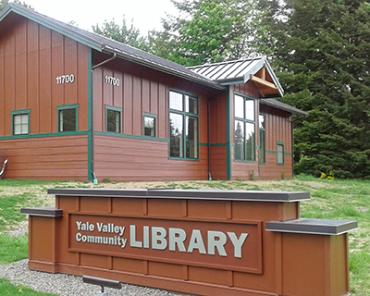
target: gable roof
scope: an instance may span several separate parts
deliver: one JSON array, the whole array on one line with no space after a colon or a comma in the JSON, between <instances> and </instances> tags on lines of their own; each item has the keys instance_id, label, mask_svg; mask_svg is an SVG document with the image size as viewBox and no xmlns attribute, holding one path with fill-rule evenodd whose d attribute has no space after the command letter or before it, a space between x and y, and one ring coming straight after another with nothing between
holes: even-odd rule
<instances>
[{"instance_id":1,"label":"gable roof","mask_svg":"<svg viewBox=\"0 0 370 296\"><path fill-rule=\"evenodd\" d=\"M95 33L84 30L41 14L18 4L10 3L6 7L0 14L0 22L4 20L9 14L14 13L22 16L70 38L89 47L101 52L112 53L123 59L169 74L219 90L223 90L225 88L216 82L198 74L183 66L148 53L141 50Z\"/></svg>"},{"instance_id":2,"label":"gable roof","mask_svg":"<svg viewBox=\"0 0 370 296\"><path fill-rule=\"evenodd\" d=\"M222 85L240 84L244 84L251 79L251 77L264 67L265 67L267 71L271 77L279 92L282 97L284 92L284 91L269 63L266 57L260 56L261 57L248 58L224 62L219 63L207 64L191 67L189 67L193 72L211 80L217 82Z\"/></svg>"}]
</instances>

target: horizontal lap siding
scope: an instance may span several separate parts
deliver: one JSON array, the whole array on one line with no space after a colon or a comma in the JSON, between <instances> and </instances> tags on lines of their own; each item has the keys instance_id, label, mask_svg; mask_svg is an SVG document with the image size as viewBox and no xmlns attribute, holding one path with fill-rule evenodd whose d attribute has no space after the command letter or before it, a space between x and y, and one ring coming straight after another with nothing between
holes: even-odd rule
<instances>
[{"instance_id":1,"label":"horizontal lap siding","mask_svg":"<svg viewBox=\"0 0 370 296\"><path fill-rule=\"evenodd\" d=\"M94 129L96 133L94 137L94 171L98 179L127 180L181 180L208 179L208 167L207 102L208 96L205 92L205 89L180 79L126 62L114 59L114 62L95 69L93 73ZM168 96L169 91L173 89L182 92L191 93L199 98L199 144L199 160L169 160ZM99 134L107 132L106 121L106 106L122 109L121 135L112 136ZM143 137L143 114L151 114L156 116L156 131L157 139L149 140ZM105 75L119 79L119 86L113 86L105 81ZM99 63L103 58L96 53L94 63ZM138 137L138 139L128 138L131 136Z\"/></svg>"},{"instance_id":2,"label":"horizontal lap siding","mask_svg":"<svg viewBox=\"0 0 370 296\"><path fill-rule=\"evenodd\" d=\"M67 136L65 137L54 137L38 139L28 139L6 140L0 141L0 155L9 159L9 163L6 175L7 178L25 179L62 180L86 180L87 176L87 136Z\"/></svg>"},{"instance_id":3,"label":"horizontal lap siding","mask_svg":"<svg viewBox=\"0 0 370 296\"><path fill-rule=\"evenodd\" d=\"M206 179L208 171L207 154L207 147L200 147L200 161L192 161L168 160L168 143L124 138L115 138L104 136L95 136L94 156L95 162L95 173L99 179L124 180L142 181L147 180L157 180L161 181L170 180L181 180Z\"/></svg>"},{"instance_id":4,"label":"horizontal lap siding","mask_svg":"<svg viewBox=\"0 0 370 296\"><path fill-rule=\"evenodd\" d=\"M2 23L0 40L0 158L9 158L6 178L57 180L87 180L87 137L78 135L74 136L54 136L58 132L57 111L58 106L68 104L78 104L78 123L79 131L87 131L88 75L88 48L60 34L31 21L19 16L13 16ZM38 138L26 136L12 139L12 112L24 109L30 110L30 119L29 134L33 135L44 134ZM75 77L74 82L69 84L56 84L56 76L72 73Z\"/></svg>"}]
</instances>

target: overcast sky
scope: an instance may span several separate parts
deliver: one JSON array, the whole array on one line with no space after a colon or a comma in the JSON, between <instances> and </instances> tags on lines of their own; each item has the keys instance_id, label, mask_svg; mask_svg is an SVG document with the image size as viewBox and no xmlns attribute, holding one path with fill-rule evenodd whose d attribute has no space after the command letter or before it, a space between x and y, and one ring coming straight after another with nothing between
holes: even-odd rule
<instances>
[{"instance_id":1,"label":"overcast sky","mask_svg":"<svg viewBox=\"0 0 370 296\"><path fill-rule=\"evenodd\" d=\"M66 22L75 21L78 26L84 29L91 30L91 26L97 23L102 23L105 19L109 20L113 17L119 22L124 14L128 21L132 20L135 26L139 28L142 33L146 34L148 30L161 28L161 17L165 17L166 12L174 15L176 11L170 0L102 0L100 1L90 0L22 0L29 4L37 11L62 21Z\"/></svg>"}]
</instances>

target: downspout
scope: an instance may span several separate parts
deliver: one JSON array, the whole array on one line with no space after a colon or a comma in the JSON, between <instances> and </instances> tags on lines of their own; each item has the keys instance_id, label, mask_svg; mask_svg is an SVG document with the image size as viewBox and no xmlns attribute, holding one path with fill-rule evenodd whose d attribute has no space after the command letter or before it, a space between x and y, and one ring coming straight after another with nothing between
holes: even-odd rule
<instances>
[{"instance_id":1,"label":"downspout","mask_svg":"<svg viewBox=\"0 0 370 296\"><path fill-rule=\"evenodd\" d=\"M231 180L232 178L232 174L231 170L232 160L231 153L232 149L231 144L232 146L231 137L231 108L232 90L232 86L229 85L227 89L226 113L226 174L227 180Z\"/></svg>"},{"instance_id":2,"label":"downspout","mask_svg":"<svg viewBox=\"0 0 370 296\"><path fill-rule=\"evenodd\" d=\"M88 62L88 180L93 182L95 184L99 183L94 171L94 127L93 112L94 114L93 105L93 73L94 69L102 66L113 60L118 56L114 52L113 56L93 66L92 50L91 47L89 51Z\"/></svg>"},{"instance_id":3,"label":"downspout","mask_svg":"<svg viewBox=\"0 0 370 296\"><path fill-rule=\"evenodd\" d=\"M293 125L292 114L289 118L289 119L291 126L291 160L292 166L291 168L292 172L292 177L294 177L294 132Z\"/></svg>"},{"instance_id":4,"label":"downspout","mask_svg":"<svg viewBox=\"0 0 370 296\"><path fill-rule=\"evenodd\" d=\"M92 69L93 70L106 64L115 59L116 59L117 55L116 53L113 53L113 56L93 66Z\"/></svg>"},{"instance_id":5,"label":"downspout","mask_svg":"<svg viewBox=\"0 0 370 296\"><path fill-rule=\"evenodd\" d=\"M208 159L208 180L211 181L212 181L211 164L211 151L210 134L210 122L211 124L210 117L210 104L209 99L208 97L207 104L207 143L208 143L207 147Z\"/></svg>"}]
</instances>

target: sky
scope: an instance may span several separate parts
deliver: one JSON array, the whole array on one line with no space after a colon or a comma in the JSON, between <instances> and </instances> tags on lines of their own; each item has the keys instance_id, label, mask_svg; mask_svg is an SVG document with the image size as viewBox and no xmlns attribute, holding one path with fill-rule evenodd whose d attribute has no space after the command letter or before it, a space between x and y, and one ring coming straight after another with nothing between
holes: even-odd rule
<instances>
[{"instance_id":1,"label":"sky","mask_svg":"<svg viewBox=\"0 0 370 296\"><path fill-rule=\"evenodd\" d=\"M170 0L102 0L100 1L91 0L22 0L33 7L37 11L41 13L65 22L73 21L80 27L84 29L91 30L91 26L113 18L119 22L124 14L128 22L132 21L135 27L139 28L142 34L146 34L150 29L161 29L161 18L165 17L166 13L175 14L176 10Z\"/></svg>"}]
</instances>

